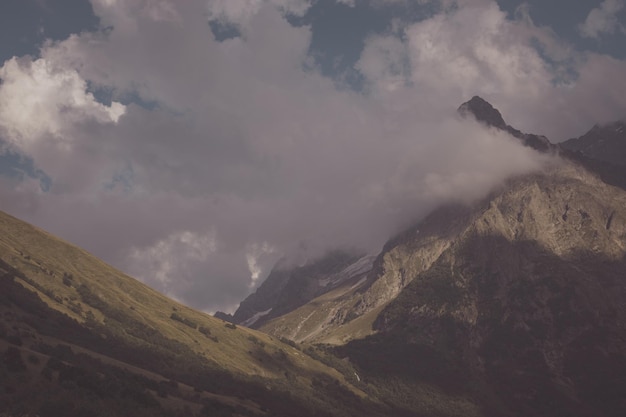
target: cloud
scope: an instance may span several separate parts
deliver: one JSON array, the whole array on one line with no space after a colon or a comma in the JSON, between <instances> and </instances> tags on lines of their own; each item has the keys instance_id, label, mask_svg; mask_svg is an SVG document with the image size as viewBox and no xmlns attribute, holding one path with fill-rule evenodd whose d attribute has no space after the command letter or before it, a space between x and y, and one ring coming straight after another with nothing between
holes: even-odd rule
<instances>
[{"instance_id":1,"label":"cloud","mask_svg":"<svg viewBox=\"0 0 626 417\"><path fill-rule=\"evenodd\" d=\"M311 5L311 0L215 0L208 3L208 11L209 19L221 20L241 27L246 25L265 5L270 4L276 7L284 13L300 16L304 15ZM337 0L340 2L346 2L346 0ZM349 4L351 0L347 0Z\"/></svg>"},{"instance_id":2,"label":"cloud","mask_svg":"<svg viewBox=\"0 0 626 417\"><path fill-rule=\"evenodd\" d=\"M338 3L341 3L346 5L350 7L355 7L356 5L356 1L354 0L337 0Z\"/></svg>"},{"instance_id":3,"label":"cloud","mask_svg":"<svg viewBox=\"0 0 626 417\"><path fill-rule=\"evenodd\" d=\"M497 105L509 123L524 131L545 134L554 142L580 135L600 120L608 121L623 118L626 113L626 99L620 86L607 79L603 82L599 80L599 73L614 76L624 71L624 62L607 56L586 52L578 52L560 38L549 28L535 26L523 8L518 10L517 19L509 20L495 2L476 1L437 14L431 18L405 26L401 34L390 33L371 37L367 43L358 66L374 89L396 89L401 87L403 91L412 91L425 97L437 97L431 104L439 112L446 111L438 105L459 102L477 93Z\"/></svg>"},{"instance_id":4,"label":"cloud","mask_svg":"<svg viewBox=\"0 0 626 417\"><path fill-rule=\"evenodd\" d=\"M153 284L157 290L174 297L181 292L180 288L188 285L188 280L196 278L189 274L189 270L194 264L206 262L215 251L217 243L213 233L202 234L190 231L175 232L147 247L131 249L130 257L133 261L133 273L138 277ZM149 276L144 274L149 270Z\"/></svg>"},{"instance_id":5,"label":"cloud","mask_svg":"<svg viewBox=\"0 0 626 417\"><path fill-rule=\"evenodd\" d=\"M90 120L100 123L116 123L124 113L124 106L114 101L110 106L102 105L96 101L91 93L86 92L86 83L75 70L59 67L43 59L33 61L29 58L20 59L12 58L4 63L0 71L0 76L3 82L0 92L0 122L7 131L7 136L15 141L16 145L26 151L32 151L37 145L29 142L39 140L46 135L51 135L62 141L66 133L67 126Z\"/></svg>"},{"instance_id":6,"label":"cloud","mask_svg":"<svg viewBox=\"0 0 626 417\"><path fill-rule=\"evenodd\" d=\"M626 29L622 23L621 24L616 15L623 10L626 4L623 0L604 0L600 5L600 6L591 10L586 19L579 27L581 35L585 37L598 39L601 35L613 33L618 30L622 32L626 33Z\"/></svg>"},{"instance_id":7,"label":"cloud","mask_svg":"<svg viewBox=\"0 0 626 417\"><path fill-rule=\"evenodd\" d=\"M92 94L86 91L87 85L76 70L59 65L45 59L32 60L26 57L8 59L0 69L0 76L2 83L0 90L0 131L5 141L16 150L33 158L38 167L54 177L60 187L81 187L93 180L93 176L85 175L76 176L76 172L91 173L98 169L107 170L106 162L98 157L98 163L92 158L90 167L82 166L80 160L73 164L67 164L66 157L72 154L77 155L94 151L89 145L98 138L97 130L101 128L106 129L116 125L125 112L125 107L116 101L107 106L97 102ZM70 168L72 165L80 170L76 171Z\"/></svg>"},{"instance_id":8,"label":"cloud","mask_svg":"<svg viewBox=\"0 0 626 417\"><path fill-rule=\"evenodd\" d=\"M626 73L624 62L592 54L574 61L580 77L567 88L553 84L554 72L529 40L538 38L566 63L568 55L550 32L525 20L509 21L492 1L467 1L420 22L406 22L400 30L369 37L356 68L364 77L367 91L355 92L321 75L309 53L312 29L288 24L284 10L303 13L307 2L201 1L93 0L94 9L107 29L73 35L64 41L45 43L38 60L23 58L5 62L2 71L0 126L4 135L52 178L51 191L43 194L36 181L0 182L2 208L76 243L166 293L203 310L231 309L255 287L279 257L303 251L311 257L333 247L354 247L375 252L389 236L412 223L439 204L450 200L473 201L508 177L541 168L546 161L511 138L455 115L456 106L478 93L502 109L508 122L527 131L562 135L624 111L626 93L606 81ZM214 16L224 16L241 27L243 36L218 42L206 21ZM103 105L89 91L109 91L114 104Z\"/></svg>"}]
</instances>

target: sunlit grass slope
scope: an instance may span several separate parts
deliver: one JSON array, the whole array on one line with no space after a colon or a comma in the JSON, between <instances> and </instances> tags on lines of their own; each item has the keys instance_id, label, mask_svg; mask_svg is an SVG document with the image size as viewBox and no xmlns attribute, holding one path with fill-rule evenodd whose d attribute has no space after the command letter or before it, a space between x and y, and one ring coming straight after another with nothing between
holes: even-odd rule
<instances>
[{"instance_id":1,"label":"sunlit grass slope","mask_svg":"<svg viewBox=\"0 0 626 417\"><path fill-rule=\"evenodd\" d=\"M160 369L175 369L176 375L192 374L200 368L213 370L233 381L241 380L259 385L270 391L283 392L313 410L331 407L340 414L345 401L338 399L338 406L331 405L334 400L326 398L328 392L342 392L358 403L368 398L364 393L346 380L340 372L312 358L295 347L263 333L230 324L176 302L110 266L85 251L33 226L0 211L0 259L5 266L2 279L12 278L15 282L34 293L51 309L65 316L82 329L88 329L90 337L76 336L67 343L80 346L81 337L86 339L83 347L96 351L99 343L105 355L154 371ZM63 342L65 334L52 335L48 329L47 339L52 336ZM161 359L163 364L145 363L152 357Z\"/></svg>"}]
</instances>

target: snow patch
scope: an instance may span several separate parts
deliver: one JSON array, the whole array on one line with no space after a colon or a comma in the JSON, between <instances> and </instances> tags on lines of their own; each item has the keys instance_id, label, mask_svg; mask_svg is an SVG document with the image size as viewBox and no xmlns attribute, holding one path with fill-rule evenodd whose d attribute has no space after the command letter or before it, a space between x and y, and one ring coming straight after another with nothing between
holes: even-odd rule
<instances>
[{"instance_id":1,"label":"snow patch","mask_svg":"<svg viewBox=\"0 0 626 417\"><path fill-rule=\"evenodd\" d=\"M376 259L376 255L368 255L361 258L354 263L350 265L340 272L332 275L323 279L318 280L318 285L321 287L326 287L330 285L335 286L344 282L350 279L368 272L372 269L374 260Z\"/></svg>"},{"instance_id":2,"label":"snow patch","mask_svg":"<svg viewBox=\"0 0 626 417\"><path fill-rule=\"evenodd\" d=\"M363 284L367 279L366 277L362 277L358 282L350 287L350 289L353 289Z\"/></svg>"},{"instance_id":3,"label":"snow patch","mask_svg":"<svg viewBox=\"0 0 626 417\"><path fill-rule=\"evenodd\" d=\"M359 275L363 273L367 272L372 269L375 258L376 260L376 255L367 255L357 261L353 264L345 268L340 274L345 275L349 278Z\"/></svg>"},{"instance_id":4,"label":"snow patch","mask_svg":"<svg viewBox=\"0 0 626 417\"><path fill-rule=\"evenodd\" d=\"M273 308L271 308L267 310L262 312L258 312L248 319L240 323L242 326L249 327L256 323L261 317L265 316L271 312Z\"/></svg>"}]
</instances>

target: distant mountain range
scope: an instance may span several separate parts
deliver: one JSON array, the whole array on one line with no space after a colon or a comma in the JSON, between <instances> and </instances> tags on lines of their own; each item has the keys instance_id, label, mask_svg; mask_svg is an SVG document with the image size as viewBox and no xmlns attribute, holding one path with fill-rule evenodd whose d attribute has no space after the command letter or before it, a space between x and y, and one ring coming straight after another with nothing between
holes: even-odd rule
<instances>
[{"instance_id":1,"label":"distant mountain range","mask_svg":"<svg viewBox=\"0 0 626 417\"><path fill-rule=\"evenodd\" d=\"M254 294L250 295L233 315L208 316L169 299L76 247L0 211L0 416L18 417L131 416L466 416L626 416L626 136L623 122L594 127L588 134L556 145L543 136L523 133L506 124L500 112L478 96L460 106L458 113L505 132L538 152L551 154L555 162L543 171L513 178L473 205L445 205L387 242L380 254L369 255L338 251L296 267L281 260Z\"/></svg>"}]
</instances>

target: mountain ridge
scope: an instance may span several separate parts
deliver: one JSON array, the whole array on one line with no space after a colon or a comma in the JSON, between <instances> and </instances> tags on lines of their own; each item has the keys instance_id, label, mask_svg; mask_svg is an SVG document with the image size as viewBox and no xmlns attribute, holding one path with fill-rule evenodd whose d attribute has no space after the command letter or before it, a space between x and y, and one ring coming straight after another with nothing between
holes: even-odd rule
<instances>
[{"instance_id":1,"label":"mountain ridge","mask_svg":"<svg viewBox=\"0 0 626 417\"><path fill-rule=\"evenodd\" d=\"M280 264L234 316L222 315L235 323L214 318L168 299L78 248L0 211L0 393L0 414L74 417L98 415L178 416L222 415L239 416L500 416L620 416L626 413L626 383L626 276L626 190L615 186L620 172L605 169L610 165L586 146L602 140L601 129L586 137L583 151L552 144L543 136L521 133L507 124L498 110L477 96L460 106L459 113L506 132L550 159L542 170L508 179L477 202L440 206L410 228L388 240L380 254L366 257L339 251L290 269ZM238 324L245 323L262 333Z\"/></svg>"},{"instance_id":2,"label":"mountain ridge","mask_svg":"<svg viewBox=\"0 0 626 417\"><path fill-rule=\"evenodd\" d=\"M569 165L555 172L563 181L584 183L584 193L577 195L567 186L555 188L552 176L539 175L519 179L496 196L486 199L466 229L429 270L416 276L403 292L386 307L374 323L378 333L365 339L352 341L338 349L341 354L350 356L361 369L378 353L403 346L431 358L441 369L411 367L415 375L433 379L445 386L454 383L449 379L457 373L468 375L465 384L488 387L481 395L499 397L508 406L493 404L498 415L622 415L624 408L620 377L626 370L624 327L626 320L624 271L626 267L626 194L602 182L579 167ZM422 362L409 351L398 362L387 363L386 372L402 375L410 361ZM600 401L586 390L607 390ZM553 202L568 198L568 206L556 207ZM598 189L612 198L598 199ZM534 218L529 229L523 218Z\"/></svg>"},{"instance_id":3,"label":"mountain ridge","mask_svg":"<svg viewBox=\"0 0 626 417\"><path fill-rule=\"evenodd\" d=\"M602 125L595 125L586 133L580 137L567 140L561 143L560 146L574 152L579 152L588 157L605 162L618 165L626 165L626 122L622 121L616 121Z\"/></svg>"},{"instance_id":4,"label":"mountain ridge","mask_svg":"<svg viewBox=\"0 0 626 417\"><path fill-rule=\"evenodd\" d=\"M519 140L525 145L541 152L545 152L554 151L556 148L545 136L533 134L524 133L507 124L499 111L488 102L479 96L474 96L468 101L462 104L457 110L460 115L464 117L471 115L479 122L491 127L504 131Z\"/></svg>"},{"instance_id":5,"label":"mountain ridge","mask_svg":"<svg viewBox=\"0 0 626 417\"><path fill-rule=\"evenodd\" d=\"M354 364L360 376L407 409L420 409L408 393L435 386L446 392L467 395L466 415L547 416L622 415L626 410L620 374L626 374L626 278L626 195L600 160L551 144L545 137L521 133L506 124L501 114L478 96L460 107L460 111L493 128L503 129L537 151L550 154L553 159L543 170L509 179L476 204L443 206L433 211L420 222L387 242L364 283L333 291L262 325L260 329L274 335L306 343L331 343L331 351Z\"/></svg>"}]
</instances>

